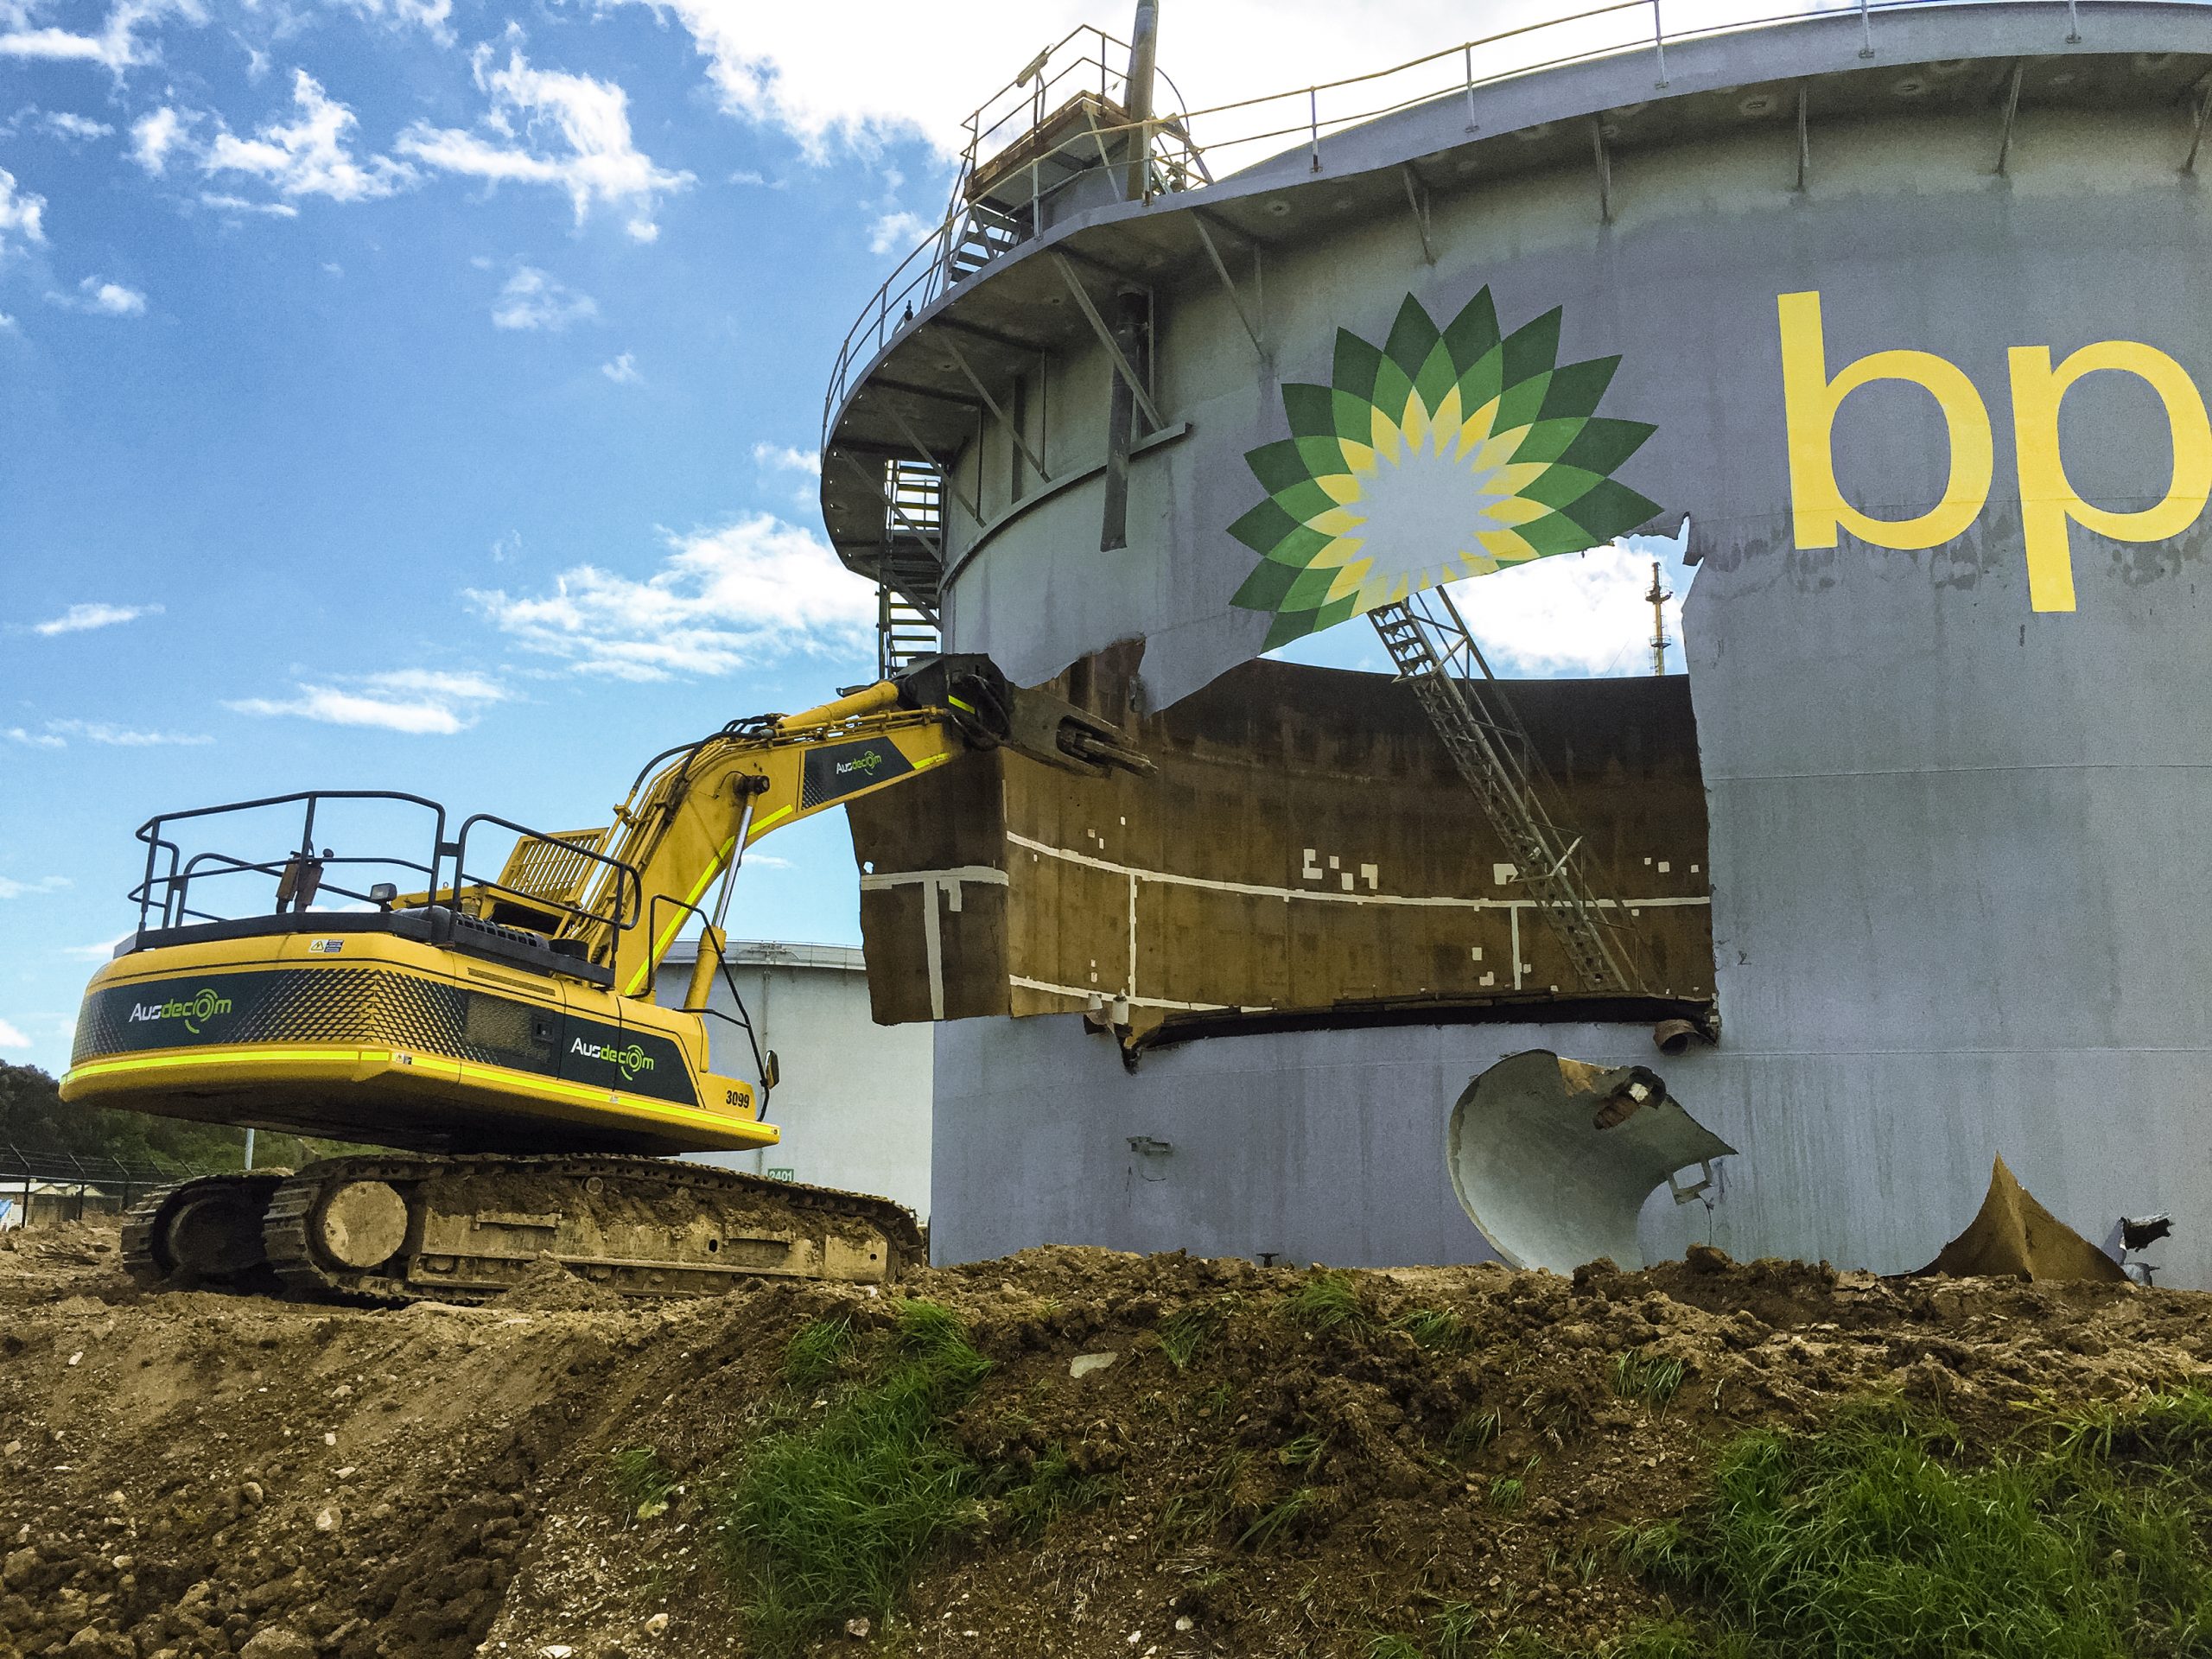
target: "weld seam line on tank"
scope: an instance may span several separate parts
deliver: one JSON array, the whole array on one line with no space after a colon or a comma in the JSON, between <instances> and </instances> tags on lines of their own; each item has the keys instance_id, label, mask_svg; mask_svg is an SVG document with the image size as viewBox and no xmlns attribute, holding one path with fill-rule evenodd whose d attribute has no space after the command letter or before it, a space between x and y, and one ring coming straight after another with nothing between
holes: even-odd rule
<instances>
[{"instance_id":1,"label":"weld seam line on tank","mask_svg":"<svg viewBox=\"0 0 2212 1659\"><path fill-rule=\"evenodd\" d=\"M1223 1011L1233 1008L1240 1012L1268 1012L1274 1005L1230 1005L1182 1001L1102 991L1096 988L1083 989L1010 974L1007 983L1012 987L1064 996L1084 1003L1113 1001L1128 1003L1132 1006L1176 1011Z\"/></svg>"},{"instance_id":2,"label":"weld seam line on tank","mask_svg":"<svg viewBox=\"0 0 2212 1659\"><path fill-rule=\"evenodd\" d=\"M1982 1057L2031 1056L2065 1057L2100 1054L2127 1054L2198 1056L2212 1053L2212 1046L2106 1046L1989 1047L1920 1047L1886 1044L1878 1047L1816 1049L1770 1049L1745 1046L1732 1033L1727 1040L1728 1058L1738 1060L1783 1058L1885 1058L1901 1055Z\"/></svg>"},{"instance_id":3,"label":"weld seam line on tank","mask_svg":"<svg viewBox=\"0 0 2212 1659\"><path fill-rule=\"evenodd\" d=\"M2212 762L2108 762L2082 761L1859 769L1814 772L1738 774L1707 772L1706 784L1815 781L1856 778L1941 776L1961 773L1996 773L2052 772L2175 771L2179 772L2212 772Z\"/></svg>"},{"instance_id":4,"label":"weld seam line on tank","mask_svg":"<svg viewBox=\"0 0 2212 1659\"><path fill-rule=\"evenodd\" d=\"M1137 880L1255 897L1305 899L1339 904L1512 910L1542 908L1541 901L1531 899L1496 899L1475 897L1347 893L1319 889L1295 889L1201 878L1123 864L1050 845L1008 830L1005 837L1009 843L1039 854ZM1600 907L1661 908L1710 906L1709 894L1665 897L1596 899Z\"/></svg>"}]
</instances>

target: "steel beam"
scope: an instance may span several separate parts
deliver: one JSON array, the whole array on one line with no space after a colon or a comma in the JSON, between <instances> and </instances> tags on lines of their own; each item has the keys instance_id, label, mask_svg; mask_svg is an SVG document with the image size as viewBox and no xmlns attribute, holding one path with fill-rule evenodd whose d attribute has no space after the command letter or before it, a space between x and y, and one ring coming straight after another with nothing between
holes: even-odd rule
<instances>
[{"instance_id":1,"label":"steel beam","mask_svg":"<svg viewBox=\"0 0 2212 1659\"><path fill-rule=\"evenodd\" d=\"M1154 429L1166 425L1148 393L1065 256L1054 249L1052 258L1113 365Z\"/></svg>"},{"instance_id":2,"label":"steel beam","mask_svg":"<svg viewBox=\"0 0 2212 1659\"><path fill-rule=\"evenodd\" d=\"M1031 448L1017 424L1000 406L956 344L948 339L941 341L963 374L976 391L989 411L1007 431L1014 444L1043 480L1049 481L1050 474L1043 461Z\"/></svg>"}]
</instances>

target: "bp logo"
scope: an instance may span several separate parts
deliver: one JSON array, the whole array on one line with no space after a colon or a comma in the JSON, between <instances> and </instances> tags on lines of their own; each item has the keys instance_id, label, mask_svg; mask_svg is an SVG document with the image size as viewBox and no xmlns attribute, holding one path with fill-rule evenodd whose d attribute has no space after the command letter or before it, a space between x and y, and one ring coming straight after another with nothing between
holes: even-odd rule
<instances>
[{"instance_id":1,"label":"bp logo","mask_svg":"<svg viewBox=\"0 0 2212 1659\"><path fill-rule=\"evenodd\" d=\"M129 1023L180 1020L188 1034L199 1035L207 1022L232 1011L232 1000L204 988L188 999L143 1003L133 1001L128 1019Z\"/></svg>"},{"instance_id":2,"label":"bp logo","mask_svg":"<svg viewBox=\"0 0 2212 1659\"><path fill-rule=\"evenodd\" d=\"M582 1058L608 1062L618 1068L625 1082L632 1081L639 1072L653 1071L655 1063L653 1058L644 1052L640 1045L633 1041L626 1047L590 1042L582 1037L572 1040L571 1052Z\"/></svg>"},{"instance_id":3,"label":"bp logo","mask_svg":"<svg viewBox=\"0 0 2212 1659\"><path fill-rule=\"evenodd\" d=\"M1230 532L1261 556L1232 602L1274 614L1264 648L1274 648L1430 586L1605 543L1649 519L1657 505L1610 477L1656 429L1646 423L1599 416L1594 412L1620 360L1615 357L1558 365L1559 308L1502 337L1490 290L1484 289L1441 331L1409 294L1382 348L1339 330L1330 385L1285 384L1281 393L1292 436L1251 450L1245 458L1268 497L1230 525Z\"/></svg>"}]
</instances>

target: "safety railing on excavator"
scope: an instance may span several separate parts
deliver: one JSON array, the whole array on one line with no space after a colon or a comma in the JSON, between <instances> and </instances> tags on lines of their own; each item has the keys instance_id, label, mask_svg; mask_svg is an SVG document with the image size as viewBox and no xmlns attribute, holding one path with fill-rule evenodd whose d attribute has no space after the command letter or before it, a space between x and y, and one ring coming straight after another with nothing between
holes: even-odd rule
<instances>
[{"instance_id":1,"label":"safety railing on excavator","mask_svg":"<svg viewBox=\"0 0 2212 1659\"><path fill-rule=\"evenodd\" d=\"M162 814L140 826L136 836L147 848L143 876L127 896L139 906L138 933L287 910L333 909L334 900L362 912L443 903L458 909L464 897L503 895L540 911L607 921L621 931L635 925L644 907L642 880L635 868L601 852L485 812L471 816L448 841L446 809L435 800L392 791L308 791ZM559 848L564 856L600 869L613 898L613 917L559 895L507 887L498 879L467 874L469 835L481 824L516 836L518 845L533 842ZM336 803L373 803L416 810L429 816L429 838L422 857L391 852L341 853L319 843L329 834L327 809ZM186 855L179 826L297 805L301 809L296 836L289 828L282 832L282 850L261 858L209 849ZM252 876L273 882L245 907L232 906L226 915L204 899L195 905L194 889L218 879ZM334 871L368 871L400 879L382 883L334 875ZM264 845L278 838L265 826L257 839ZM226 897L241 890L232 879L222 889Z\"/></svg>"},{"instance_id":2,"label":"safety railing on excavator","mask_svg":"<svg viewBox=\"0 0 2212 1659\"><path fill-rule=\"evenodd\" d=\"M2007 4L2019 0L1840 0L1777 8L1738 0L1618 0L1461 42L1379 71L1194 110L1167 84L1176 108L1142 122L1084 127L1020 157L1018 168L1041 181L1046 162L1080 151L1091 158L1084 171L1034 189L1028 219L1000 215L1005 234L982 243L960 240L975 211L969 192L979 168L1039 130L1052 111L1051 89L1069 86L1094 69L1105 102L1116 77L1106 58L1122 44L1101 30L1078 29L1048 50L963 124L969 137L948 210L869 297L840 346L824 397L823 443L855 380L944 293L1049 227L1045 209L1081 178L1113 177L1136 152L1148 158L1137 194L1118 188L1119 198L1146 200L1216 181L1265 160L1306 148L1313 174L1322 170L1321 140L1415 106L1464 97L1468 132L1477 132L1476 92L1523 76L1602 59L1649 55L1656 92L1668 87L1667 51L1700 40L1819 18L1856 19L1866 60L1874 58L1873 14ZM2025 0L2063 20L2068 43L2081 41L2080 16L2101 0ZM1080 53L1065 69L1052 69L1053 55L1074 44ZM977 263L954 258L963 245L982 256ZM2204 0L2168 0L2168 3L2202 9ZM1688 10L1700 19L1684 27L1679 18Z\"/></svg>"}]
</instances>

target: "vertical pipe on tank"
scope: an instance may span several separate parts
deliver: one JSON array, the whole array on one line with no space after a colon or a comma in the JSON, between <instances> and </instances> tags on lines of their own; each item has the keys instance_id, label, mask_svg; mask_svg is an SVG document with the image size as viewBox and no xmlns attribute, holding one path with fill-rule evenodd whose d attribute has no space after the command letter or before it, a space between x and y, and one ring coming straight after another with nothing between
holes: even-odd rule
<instances>
[{"instance_id":1,"label":"vertical pipe on tank","mask_svg":"<svg viewBox=\"0 0 2212 1659\"><path fill-rule=\"evenodd\" d=\"M1149 196L1150 123L1153 114L1159 0L1137 0L1125 86L1125 110L1131 130L1129 136L1130 158L1123 194L1125 200L1136 200Z\"/></svg>"}]
</instances>

